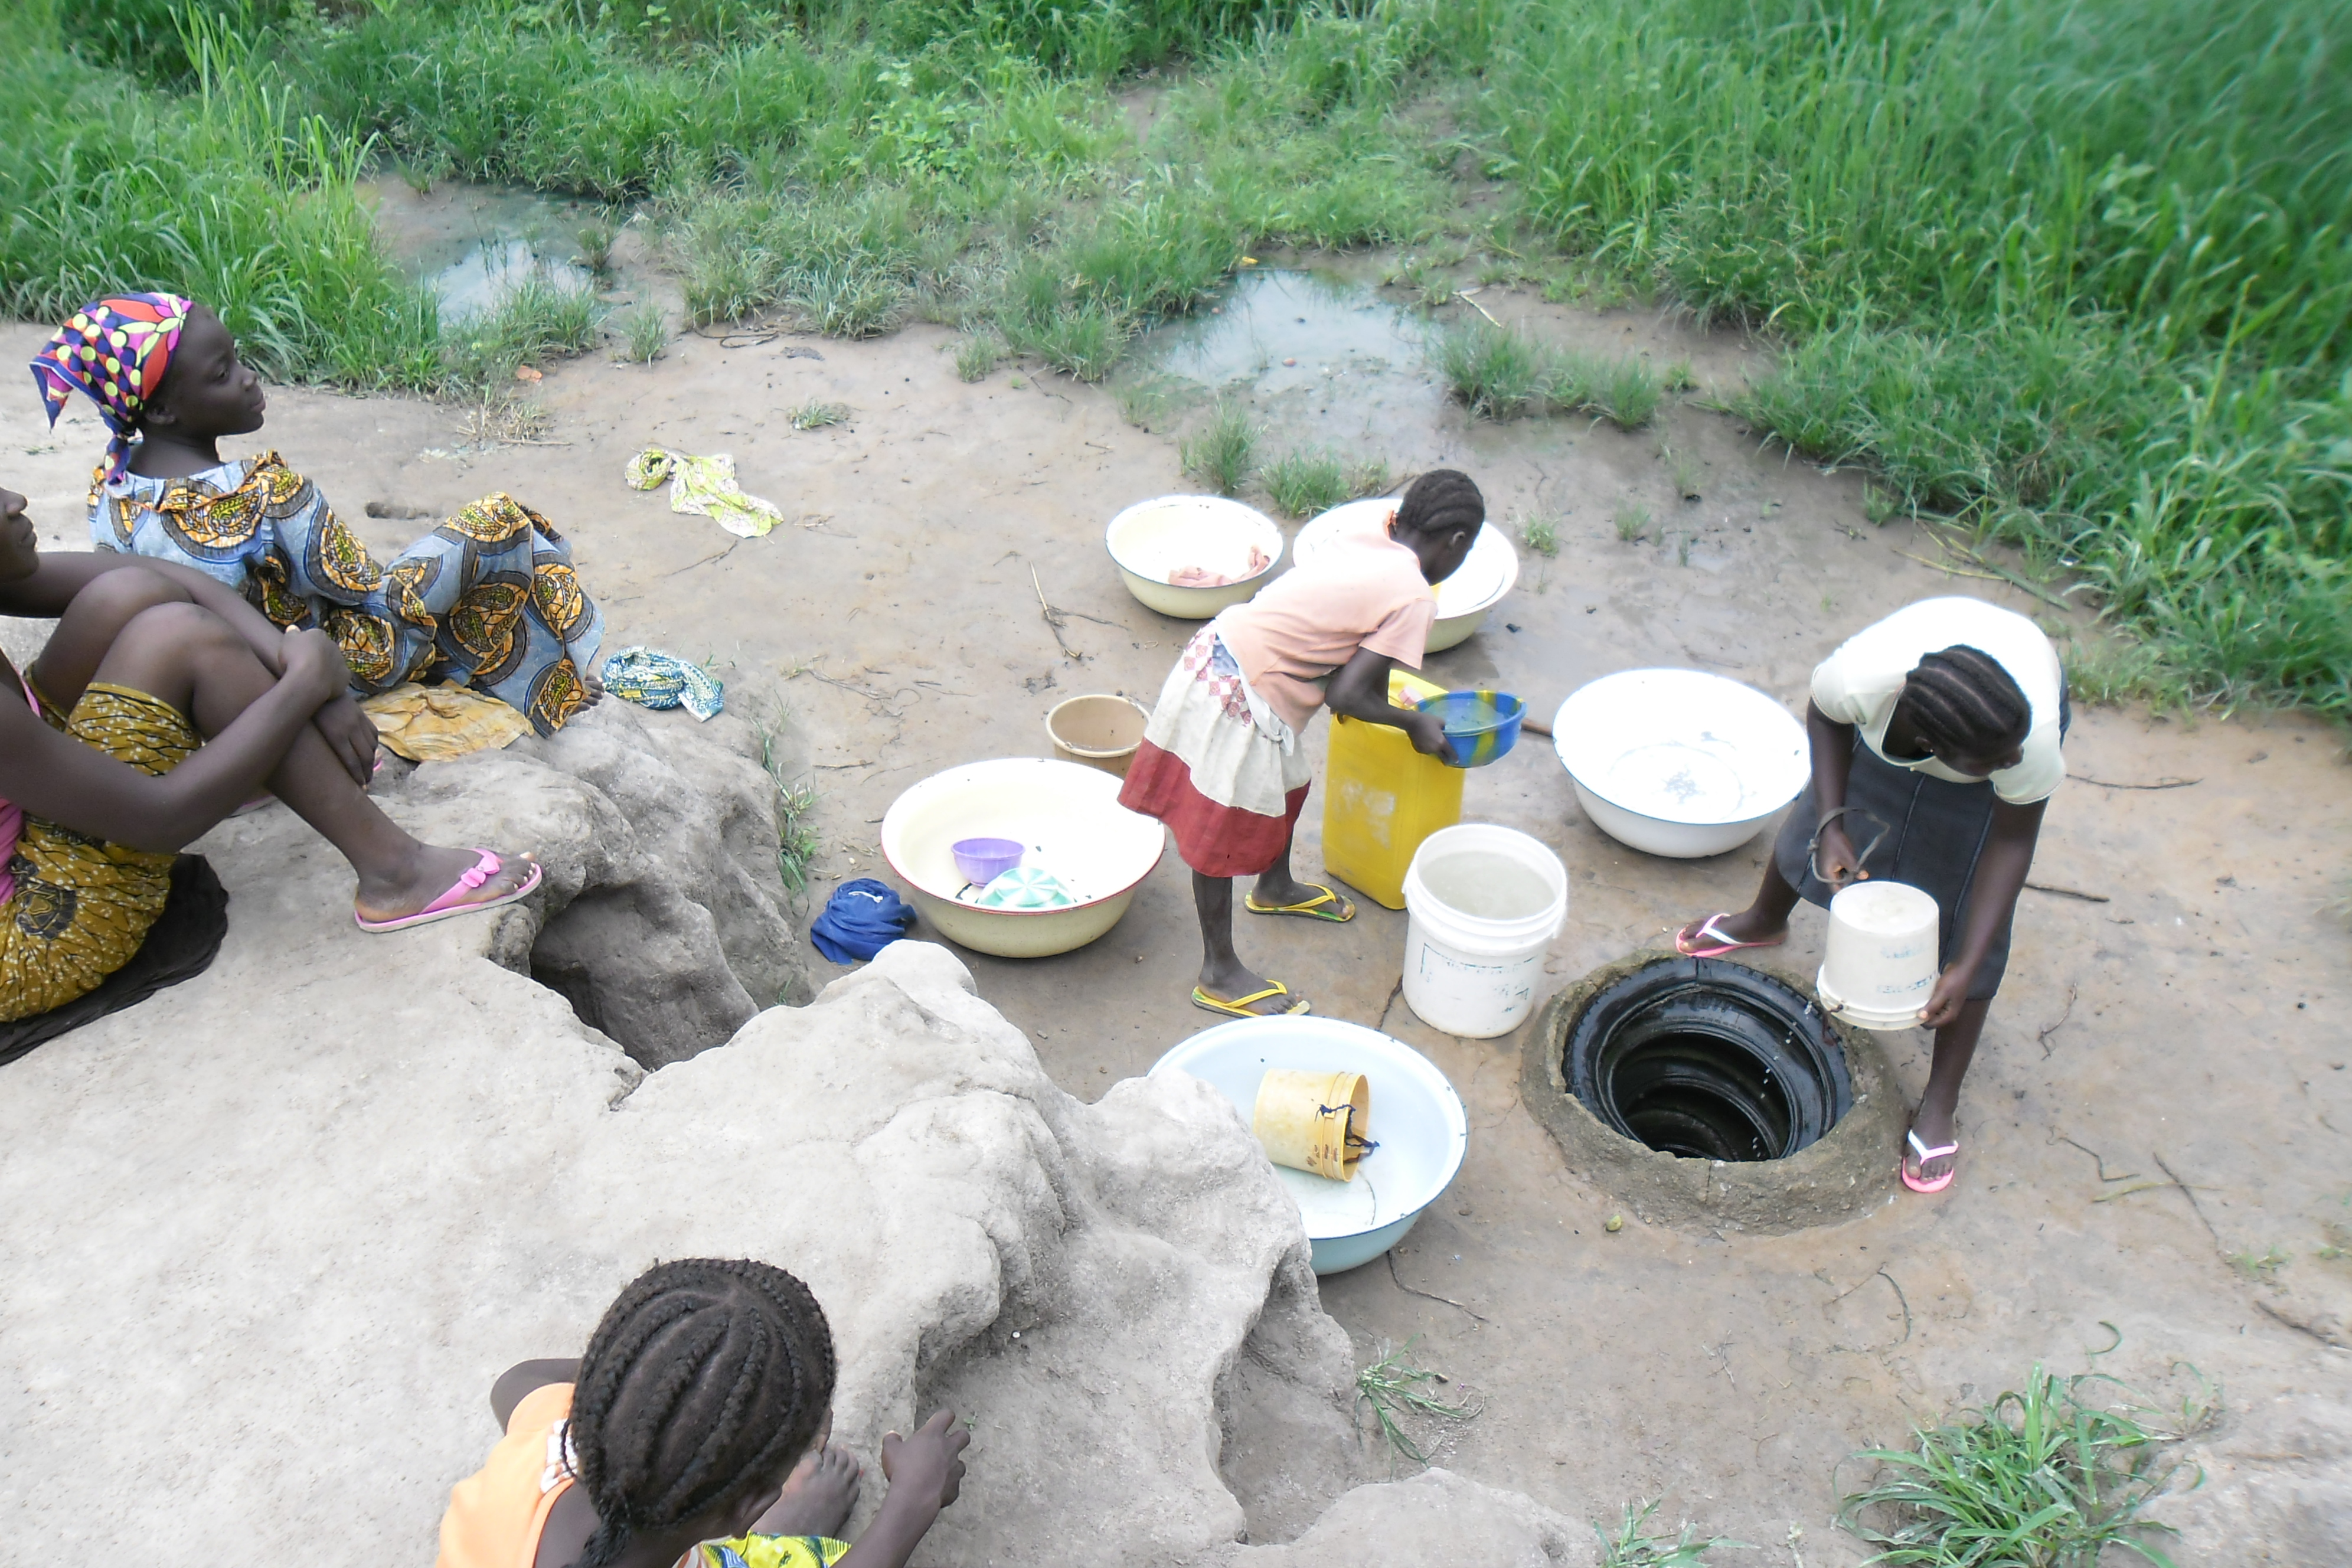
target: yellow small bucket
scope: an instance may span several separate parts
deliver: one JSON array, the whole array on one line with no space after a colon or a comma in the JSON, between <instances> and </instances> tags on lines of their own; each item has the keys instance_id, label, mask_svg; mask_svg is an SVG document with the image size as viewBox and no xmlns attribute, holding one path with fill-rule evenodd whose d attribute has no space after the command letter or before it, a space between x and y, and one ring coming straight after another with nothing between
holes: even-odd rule
<instances>
[{"instance_id":1,"label":"yellow small bucket","mask_svg":"<svg viewBox=\"0 0 2352 1568\"><path fill-rule=\"evenodd\" d=\"M1364 1076L1351 1072L1319 1072L1269 1068L1262 1078L1253 1112L1253 1131L1273 1163L1336 1181L1351 1181L1360 1159L1374 1146L1370 1138L1370 1088Z\"/></svg>"}]
</instances>

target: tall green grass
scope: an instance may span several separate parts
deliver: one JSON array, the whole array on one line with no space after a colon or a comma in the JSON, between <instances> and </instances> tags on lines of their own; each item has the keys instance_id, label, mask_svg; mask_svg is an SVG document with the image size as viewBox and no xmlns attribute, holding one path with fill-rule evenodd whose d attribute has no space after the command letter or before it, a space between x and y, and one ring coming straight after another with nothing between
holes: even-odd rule
<instances>
[{"instance_id":1,"label":"tall green grass","mask_svg":"<svg viewBox=\"0 0 2352 1568\"><path fill-rule=\"evenodd\" d=\"M1086 379L1105 375L1141 326L1208 300L1243 255L1269 246L1483 248L1503 271L1573 252L1584 271L1769 331L1782 353L1743 411L1801 453L1874 467L1898 504L1957 515L2083 584L2174 690L2352 707L2352 9L2267 0L2219 8L2179 0L421 0L315 6L282 0L26 0L0 16L16 70L0 109L0 306L50 316L106 288L169 285L218 300L274 375L429 387L471 373L425 296L383 263L352 176L364 160L648 205L667 238L697 321L776 311L846 336L939 319ZM1576 403L1639 424L1656 378L1522 365L1475 333L1446 349L1465 398L1487 412ZM1143 68L1171 62L1141 145L1114 100ZM1501 210L1465 211L1456 175L1475 163L1514 193Z\"/></svg>"},{"instance_id":2,"label":"tall green grass","mask_svg":"<svg viewBox=\"0 0 2352 1568\"><path fill-rule=\"evenodd\" d=\"M2281 696L2337 709L2352 702L2352 383L2347 380L2352 273L2352 11L2269 0L2218 8L2180 0L2086 0L2059 7L2011 0L1550 0L1496 11L1487 116L1531 220L1570 247L1637 274L1703 311L1774 329L1791 350L1748 410L1801 452L1877 466L1908 503L1960 514L2090 585L2112 619L2147 639L2205 697Z\"/></svg>"},{"instance_id":3,"label":"tall green grass","mask_svg":"<svg viewBox=\"0 0 2352 1568\"><path fill-rule=\"evenodd\" d=\"M294 380L331 378L362 385L430 384L440 373L436 302L386 263L352 182L369 152L364 139L300 109L297 94L222 30L200 26L189 33L192 88L185 96L163 100L59 49L47 0L30 0L0 15L0 49L11 58L10 90L0 94L0 310L57 321L99 293L150 288L185 292L215 306L239 334L248 356L269 375Z\"/></svg>"}]
</instances>

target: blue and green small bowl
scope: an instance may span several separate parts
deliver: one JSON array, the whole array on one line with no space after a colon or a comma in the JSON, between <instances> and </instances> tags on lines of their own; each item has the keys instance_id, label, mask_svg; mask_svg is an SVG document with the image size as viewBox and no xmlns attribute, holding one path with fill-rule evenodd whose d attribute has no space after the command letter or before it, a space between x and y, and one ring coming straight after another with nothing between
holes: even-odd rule
<instances>
[{"instance_id":1,"label":"blue and green small bowl","mask_svg":"<svg viewBox=\"0 0 2352 1568\"><path fill-rule=\"evenodd\" d=\"M1513 694L1489 690L1448 691L1422 700L1417 705L1420 711L1440 715L1454 758L1447 765L1465 768L1485 766L1510 752L1518 738L1527 706L1523 700Z\"/></svg>"}]
</instances>

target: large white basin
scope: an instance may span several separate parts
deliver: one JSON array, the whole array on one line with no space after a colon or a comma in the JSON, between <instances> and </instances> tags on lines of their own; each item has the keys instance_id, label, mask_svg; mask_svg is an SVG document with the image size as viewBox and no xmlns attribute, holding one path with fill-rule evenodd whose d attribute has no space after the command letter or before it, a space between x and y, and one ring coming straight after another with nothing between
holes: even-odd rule
<instances>
[{"instance_id":1,"label":"large white basin","mask_svg":"<svg viewBox=\"0 0 2352 1568\"><path fill-rule=\"evenodd\" d=\"M1764 693L1724 677L1688 669L1653 668L1622 671L1582 686L1559 709L1553 722L1554 744L1585 813L1604 833L1633 847L1670 858L1717 855L1743 844L1803 789L1811 771L1805 728L1781 704Z\"/></svg>"},{"instance_id":2,"label":"large white basin","mask_svg":"<svg viewBox=\"0 0 2352 1568\"><path fill-rule=\"evenodd\" d=\"M1221 496L1164 496L1128 507L1112 519L1106 531L1107 548L1131 595L1152 610L1178 618L1208 619L1230 605L1245 601L1268 581L1282 559L1285 543L1280 528L1269 518L1243 503ZM1197 565L1238 580L1213 587L1178 586L1168 581L1174 572ZM1264 552L1265 564L1254 574L1247 569L1251 546Z\"/></svg>"},{"instance_id":3,"label":"large white basin","mask_svg":"<svg viewBox=\"0 0 2352 1568\"><path fill-rule=\"evenodd\" d=\"M1261 1079L1268 1068L1359 1072L1370 1082L1371 1136L1379 1147L1361 1160L1352 1181L1337 1182L1278 1165L1274 1170L1300 1208L1317 1275L1337 1274L1372 1260L1403 1239L1423 1211L1449 1187L1465 1155L1468 1131L1465 1110L1450 1080L1422 1055L1383 1034L1353 1023L1310 1015L1239 1020L1203 1030L1169 1051L1150 1069L1152 1076L1181 1071L1205 1080L1235 1105L1246 1125L1252 1116Z\"/></svg>"},{"instance_id":4,"label":"large white basin","mask_svg":"<svg viewBox=\"0 0 2352 1568\"><path fill-rule=\"evenodd\" d=\"M948 938L977 951L1006 957L1035 957L1072 951L1105 934L1127 910L1136 887L1158 863L1166 845L1162 824L1118 805L1120 779L1090 766L1050 759L1011 758L980 762L948 770L912 786L890 805L882 824L880 849L923 918ZM1078 901L1071 906L1040 910L977 908L950 852L955 841L978 837L1014 839L1027 847L1022 866L1049 870Z\"/></svg>"},{"instance_id":5,"label":"large white basin","mask_svg":"<svg viewBox=\"0 0 2352 1568\"><path fill-rule=\"evenodd\" d=\"M1516 584L1519 565L1514 547L1499 529L1485 523L1475 539L1468 557L1455 573L1435 587L1438 615L1427 639L1426 651L1434 652L1455 646L1479 629L1489 612ZM1396 498L1376 498L1348 502L1323 513L1303 525L1292 546L1296 563L1308 563L1338 533L1351 528L1371 525L1398 506Z\"/></svg>"}]
</instances>

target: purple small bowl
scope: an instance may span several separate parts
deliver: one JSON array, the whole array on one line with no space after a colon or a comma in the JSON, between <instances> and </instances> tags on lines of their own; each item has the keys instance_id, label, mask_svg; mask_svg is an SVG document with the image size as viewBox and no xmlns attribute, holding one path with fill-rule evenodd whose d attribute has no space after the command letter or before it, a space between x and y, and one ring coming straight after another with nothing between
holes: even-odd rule
<instances>
[{"instance_id":1,"label":"purple small bowl","mask_svg":"<svg viewBox=\"0 0 2352 1568\"><path fill-rule=\"evenodd\" d=\"M1017 841L990 837L975 837L955 842L951 847L951 853L960 872L970 884L984 888L1000 875L1020 864L1025 850L1025 847Z\"/></svg>"}]
</instances>

